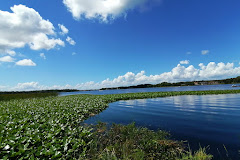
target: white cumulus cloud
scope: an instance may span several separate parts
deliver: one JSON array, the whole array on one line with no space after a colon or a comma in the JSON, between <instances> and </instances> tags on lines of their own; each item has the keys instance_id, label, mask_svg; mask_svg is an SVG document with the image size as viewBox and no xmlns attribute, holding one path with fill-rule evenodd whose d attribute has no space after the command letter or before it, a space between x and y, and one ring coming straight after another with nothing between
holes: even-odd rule
<instances>
[{"instance_id":1,"label":"white cumulus cloud","mask_svg":"<svg viewBox=\"0 0 240 160\"><path fill-rule=\"evenodd\" d=\"M42 90L40 89L45 87L44 86L40 86L38 82L28 82L24 83L19 83L14 87L10 90L21 91L36 90Z\"/></svg>"},{"instance_id":2,"label":"white cumulus cloud","mask_svg":"<svg viewBox=\"0 0 240 160\"><path fill-rule=\"evenodd\" d=\"M67 8L72 14L72 16L76 19L80 19L85 18L90 19L99 18L101 21L106 22L120 16L128 14L127 13L127 11L131 10L137 7L140 7L145 5L150 4L149 6L154 6L152 5L159 2L162 0L63 0L63 2ZM145 8L147 7L143 7L141 8Z\"/></svg>"},{"instance_id":3,"label":"white cumulus cloud","mask_svg":"<svg viewBox=\"0 0 240 160\"><path fill-rule=\"evenodd\" d=\"M78 89L82 90L89 89L97 89L111 87L127 86L131 85L148 84L155 84L163 82L172 82L189 81L202 80L219 79L223 79L232 77L236 77L240 75L240 67L234 67L234 63L225 63L221 62L219 63L211 62L206 65L200 62L199 66L195 67L192 64L186 67L179 64L170 71L155 75L146 75L145 70L138 73L128 72L113 79L108 78L100 82L91 81L84 83L80 83L76 85L70 85L68 84L64 86L57 85L49 86L40 85L38 82L34 82L20 83L13 87L0 86L0 89L9 90L35 90L58 89Z\"/></svg>"},{"instance_id":4,"label":"white cumulus cloud","mask_svg":"<svg viewBox=\"0 0 240 160\"><path fill-rule=\"evenodd\" d=\"M13 12L4 11L0 10L0 53L3 54L15 55L14 48L22 48L28 45L31 49L36 50L44 49L48 50L53 48L57 46L64 46L64 42L60 39L53 38L56 34L54 30L55 29L52 23L48 20L43 19L38 12L33 9L34 8L29 8L23 5L15 5L9 9Z\"/></svg>"},{"instance_id":5,"label":"white cumulus cloud","mask_svg":"<svg viewBox=\"0 0 240 160\"><path fill-rule=\"evenodd\" d=\"M67 34L69 31L64 25L60 24L58 24L58 25L61 30L60 34L61 33L63 35Z\"/></svg>"},{"instance_id":6,"label":"white cumulus cloud","mask_svg":"<svg viewBox=\"0 0 240 160\"><path fill-rule=\"evenodd\" d=\"M14 62L14 58L13 58L10 56L3 56L5 57L0 57L0 62Z\"/></svg>"},{"instance_id":7,"label":"white cumulus cloud","mask_svg":"<svg viewBox=\"0 0 240 160\"><path fill-rule=\"evenodd\" d=\"M19 61L18 62L17 60L16 65L21 66L36 66L36 62L35 64L31 59L24 59Z\"/></svg>"},{"instance_id":8,"label":"white cumulus cloud","mask_svg":"<svg viewBox=\"0 0 240 160\"><path fill-rule=\"evenodd\" d=\"M219 63L211 62L206 65L202 63L200 63L198 67L194 67L193 65L190 65L186 67L179 64L171 70L172 71L162 73L157 75L151 75L147 76L144 71L142 71L138 73L128 72L124 75L119 76L111 80L112 79L107 79L97 83L93 82L93 81L76 85L75 88L80 89L95 89L109 87L127 86L131 85L146 84L150 83L151 84L155 84L163 82L174 82L187 81L202 80L219 79L223 79L231 77L235 77L240 75L240 67L234 67L234 63L226 63L226 64L221 62Z\"/></svg>"},{"instance_id":9,"label":"white cumulus cloud","mask_svg":"<svg viewBox=\"0 0 240 160\"><path fill-rule=\"evenodd\" d=\"M184 60L179 62L181 63L179 64L189 64L190 61L188 60Z\"/></svg>"},{"instance_id":10,"label":"white cumulus cloud","mask_svg":"<svg viewBox=\"0 0 240 160\"><path fill-rule=\"evenodd\" d=\"M74 88L79 89L96 89L108 87L128 86L130 85L149 84L155 84L163 82L175 82L186 81L203 80L218 79L222 79L231 77L235 77L240 75L240 67L234 67L234 63L226 63L226 64L221 62L219 63L211 62L206 65L200 63L198 67L194 67L193 65L190 65L186 67L179 64L171 70L172 71L162 73L157 75L151 75L147 76L144 71L142 71L138 73L128 72L125 74L117 77L111 80L112 79L106 79L100 82L96 83L92 81L76 85Z\"/></svg>"},{"instance_id":11,"label":"white cumulus cloud","mask_svg":"<svg viewBox=\"0 0 240 160\"><path fill-rule=\"evenodd\" d=\"M38 82L27 82L23 83L19 83L15 86L9 89L9 90L14 91L25 91L40 90L56 89L70 89L74 88L72 86L68 84L64 86L56 85L51 86L51 87L38 84L40 83ZM6 89L6 87L4 86L1 88L0 86L0 90Z\"/></svg>"},{"instance_id":12,"label":"white cumulus cloud","mask_svg":"<svg viewBox=\"0 0 240 160\"><path fill-rule=\"evenodd\" d=\"M72 38L68 36L66 39L67 42L72 45L75 45L76 43Z\"/></svg>"}]
</instances>

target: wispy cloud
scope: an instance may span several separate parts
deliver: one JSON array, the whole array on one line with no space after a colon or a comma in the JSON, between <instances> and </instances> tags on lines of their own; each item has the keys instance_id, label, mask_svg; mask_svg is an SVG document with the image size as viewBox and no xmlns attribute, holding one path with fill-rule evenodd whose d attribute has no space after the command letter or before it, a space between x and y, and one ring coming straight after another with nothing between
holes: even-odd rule
<instances>
[{"instance_id":1,"label":"wispy cloud","mask_svg":"<svg viewBox=\"0 0 240 160\"><path fill-rule=\"evenodd\" d=\"M179 62L181 63L179 64L189 64L190 61L188 60L184 60Z\"/></svg>"},{"instance_id":2,"label":"wispy cloud","mask_svg":"<svg viewBox=\"0 0 240 160\"><path fill-rule=\"evenodd\" d=\"M75 45L76 43L72 38L68 36L66 39L67 42L71 45Z\"/></svg>"},{"instance_id":3,"label":"wispy cloud","mask_svg":"<svg viewBox=\"0 0 240 160\"><path fill-rule=\"evenodd\" d=\"M61 30L60 34L64 35L68 33L69 31L64 25L60 24L58 24L58 25Z\"/></svg>"},{"instance_id":4,"label":"wispy cloud","mask_svg":"<svg viewBox=\"0 0 240 160\"><path fill-rule=\"evenodd\" d=\"M210 51L208 50L202 50L201 53L202 55L206 55L210 53Z\"/></svg>"},{"instance_id":5,"label":"wispy cloud","mask_svg":"<svg viewBox=\"0 0 240 160\"><path fill-rule=\"evenodd\" d=\"M43 59L46 59L46 57L44 53L40 53L40 57Z\"/></svg>"},{"instance_id":6,"label":"wispy cloud","mask_svg":"<svg viewBox=\"0 0 240 160\"><path fill-rule=\"evenodd\" d=\"M5 56L0 58L0 62L14 62L14 58L13 58L10 56Z\"/></svg>"}]
</instances>

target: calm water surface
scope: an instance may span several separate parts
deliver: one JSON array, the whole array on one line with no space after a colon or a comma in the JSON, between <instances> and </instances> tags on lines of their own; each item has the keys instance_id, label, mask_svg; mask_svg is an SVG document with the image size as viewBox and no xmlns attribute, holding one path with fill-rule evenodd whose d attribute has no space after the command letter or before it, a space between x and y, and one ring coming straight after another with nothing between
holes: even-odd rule
<instances>
[{"instance_id":1,"label":"calm water surface","mask_svg":"<svg viewBox=\"0 0 240 160\"><path fill-rule=\"evenodd\" d=\"M154 130L161 129L169 131L175 140L188 140L189 143L192 149L198 149L199 145L204 146L210 146L208 151L215 156L215 159L226 159L230 158L234 160L240 159L238 152L240 148L240 94L228 94L224 95L184 96L180 96L160 98L122 101L111 103L107 109L101 113L85 121L85 123L96 123L97 121L101 121L109 123L115 123L128 124L134 121L139 126L144 126ZM227 153L225 150L223 145L227 147Z\"/></svg>"},{"instance_id":2,"label":"calm water surface","mask_svg":"<svg viewBox=\"0 0 240 160\"><path fill-rule=\"evenodd\" d=\"M209 90L225 90L240 89L240 87L230 87L233 85L229 84L225 84L223 85L209 85L195 86L191 86L173 87L167 87L149 88L129 89L125 89L109 90L100 90L88 91L70 92L66 92L60 93L60 96L72 95L81 94L93 94L97 95L112 94L130 93L145 92L157 92L174 91L192 91ZM239 83L238 85L240 85Z\"/></svg>"}]
</instances>

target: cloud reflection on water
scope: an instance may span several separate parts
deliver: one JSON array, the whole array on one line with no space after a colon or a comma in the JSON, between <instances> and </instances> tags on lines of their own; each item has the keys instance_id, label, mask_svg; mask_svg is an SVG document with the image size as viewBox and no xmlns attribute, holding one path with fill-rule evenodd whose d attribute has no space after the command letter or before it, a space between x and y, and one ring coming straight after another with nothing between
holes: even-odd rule
<instances>
[{"instance_id":1,"label":"cloud reflection on water","mask_svg":"<svg viewBox=\"0 0 240 160\"><path fill-rule=\"evenodd\" d=\"M134 100L120 101L118 102L120 106L124 107L128 107L132 108L140 106L138 107L145 107L147 103L148 99L136 99L138 100Z\"/></svg>"}]
</instances>

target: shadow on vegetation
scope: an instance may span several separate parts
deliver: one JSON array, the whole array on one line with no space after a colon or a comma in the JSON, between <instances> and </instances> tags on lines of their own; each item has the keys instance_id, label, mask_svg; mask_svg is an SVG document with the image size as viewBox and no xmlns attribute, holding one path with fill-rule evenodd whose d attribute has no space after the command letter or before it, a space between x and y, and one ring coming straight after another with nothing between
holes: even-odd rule
<instances>
[{"instance_id":1,"label":"shadow on vegetation","mask_svg":"<svg viewBox=\"0 0 240 160\"><path fill-rule=\"evenodd\" d=\"M151 160L154 159L165 160L169 159L176 160L176 159L183 160L208 160L212 159L212 156L206 153L206 148L201 148L194 153L191 150L187 151L184 142L176 141L171 140L169 133L161 130L155 132L146 128L140 127L136 127L134 122L128 125L113 124L110 128L104 123L99 122L96 126L90 126L95 129L93 129L92 141L86 151L86 159L120 159L143 160L147 159Z\"/></svg>"}]
</instances>

